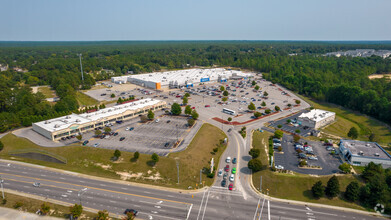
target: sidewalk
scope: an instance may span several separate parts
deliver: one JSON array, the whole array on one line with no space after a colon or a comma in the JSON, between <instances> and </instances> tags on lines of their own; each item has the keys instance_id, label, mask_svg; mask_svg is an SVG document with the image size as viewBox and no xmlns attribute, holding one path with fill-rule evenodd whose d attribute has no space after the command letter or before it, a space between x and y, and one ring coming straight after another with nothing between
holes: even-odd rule
<instances>
[{"instance_id":1,"label":"sidewalk","mask_svg":"<svg viewBox=\"0 0 391 220\"><path fill-rule=\"evenodd\" d=\"M24 219L33 220L58 220L63 218L52 217L48 216L41 216L31 213L24 212L9 208L0 207L0 220L7 220L11 219L16 220L26 220Z\"/></svg>"}]
</instances>

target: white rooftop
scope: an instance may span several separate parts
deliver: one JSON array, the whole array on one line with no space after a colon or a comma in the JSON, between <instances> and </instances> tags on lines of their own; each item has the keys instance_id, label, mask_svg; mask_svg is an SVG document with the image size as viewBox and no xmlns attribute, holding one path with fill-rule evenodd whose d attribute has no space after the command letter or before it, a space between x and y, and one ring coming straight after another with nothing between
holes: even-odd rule
<instances>
[{"instance_id":1,"label":"white rooftop","mask_svg":"<svg viewBox=\"0 0 391 220\"><path fill-rule=\"evenodd\" d=\"M223 68L215 68L213 69L190 69L173 71L163 72L155 72L151 73L134 75L128 76L130 80L133 79L139 79L139 80L155 82L155 83L159 82L163 85L168 85L170 81L175 82L175 81L179 84L183 84L188 81L193 83L200 82L202 78L209 78L210 81L216 81L220 75L224 79L229 79L233 74L237 74L239 76L248 77L252 75L248 73L243 73L242 71L232 70L227 70Z\"/></svg>"},{"instance_id":2,"label":"white rooftop","mask_svg":"<svg viewBox=\"0 0 391 220\"><path fill-rule=\"evenodd\" d=\"M331 116L335 115L335 113L334 112L326 111L318 109L314 109L309 112L305 113L303 113L298 117L301 118L307 118L313 121L319 122L320 121Z\"/></svg>"},{"instance_id":3,"label":"white rooftop","mask_svg":"<svg viewBox=\"0 0 391 220\"><path fill-rule=\"evenodd\" d=\"M100 120L105 118L111 116L123 113L128 110L135 110L139 109L162 102L161 100L152 99L148 98L128 103L102 109L95 112L79 114L73 114L52 119L35 123L34 124L48 131L52 132L65 129L70 127L73 125L81 125L86 123Z\"/></svg>"}]
</instances>

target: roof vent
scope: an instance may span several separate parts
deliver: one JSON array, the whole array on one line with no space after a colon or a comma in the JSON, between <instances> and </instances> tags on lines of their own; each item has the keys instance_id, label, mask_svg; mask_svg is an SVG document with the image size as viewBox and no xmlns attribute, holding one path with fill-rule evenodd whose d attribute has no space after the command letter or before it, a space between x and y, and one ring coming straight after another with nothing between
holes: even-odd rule
<instances>
[{"instance_id":1,"label":"roof vent","mask_svg":"<svg viewBox=\"0 0 391 220\"><path fill-rule=\"evenodd\" d=\"M76 119L76 122L81 122L81 120L80 119Z\"/></svg>"},{"instance_id":2,"label":"roof vent","mask_svg":"<svg viewBox=\"0 0 391 220\"><path fill-rule=\"evenodd\" d=\"M44 124L49 124L50 122L49 121L45 121Z\"/></svg>"},{"instance_id":3,"label":"roof vent","mask_svg":"<svg viewBox=\"0 0 391 220\"><path fill-rule=\"evenodd\" d=\"M66 115L66 119L70 119L72 117L68 115L67 117Z\"/></svg>"},{"instance_id":4,"label":"roof vent","mask_svg":"<svg viewBox=\"0 0 391 220\"><path fill-rule=\"evenodd\" d=\"M364 155L363 151L361 151L360 150L359 155Z\"/></svg>"},{"instance_id":5,"label":"roof vent","mask_svg":"<svg viewBox=\"0 0 391 220\"><path fill-rule=\"evenodd\" d=\"M375 153L375 156L378 157L380 156L379 153Z\"/></svg>"},{"instance_id":6,"label":"roof vent","mask_svg":"<svg viewBox=\"0 0 391 220\"><path fill-rule=\"evenodd\" d=\"M53 128L59 128L61 126L57 124L53 126L55 127Z\"/></svg>"}]
</instances>

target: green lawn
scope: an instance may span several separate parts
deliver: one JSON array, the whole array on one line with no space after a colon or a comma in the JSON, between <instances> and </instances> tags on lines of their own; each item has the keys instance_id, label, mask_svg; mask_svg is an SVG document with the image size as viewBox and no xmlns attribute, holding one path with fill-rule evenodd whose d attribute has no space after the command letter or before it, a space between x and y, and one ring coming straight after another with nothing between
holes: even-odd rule
<instances>
[{"instance_id":1,"label":"green lawn","mask_svg":"<svg viewBox=\"0 0 391 220\"><path fill-rule=\"evenodd\" d=\"M5 197L7 201L6 204L4 204L0 203L0 207L13 208L16 202L21 202L23 206L19 207L24 211L32 213L35 213L41 206L44 202L44 201L39 200L21 196L9 193L5 193ZM46 202L49 206L50 207L50 211L48 215L46 216L65 218L69 219L69 207L67 206L60 205ZM97 215L96 213L86 212L88 211L83 211L82 216L78 219L94 219Z\"/></svg>"},{"instance_id":2,"label":"green lawn","mask_svg":"<svg viewBox=\"0 0 391 220\"><path fill-rule=\"evenodd\" d=\"M160 157L158 162L155 166L151 160L151 155L141 154L137 161L133 160L133 153L127 152L123 152L119 160L114 162L110 160L115 150L111 150L91 147L84 147L79 145L60 147L47 148L39 146L26 139L17 137L12 134L8 134L1 139L4 145L4 149L0 153L0 157L7 159L12 159L56 168L81 173L109 178L129 180L136 182L186 189L189 186L195 187L195 183L199 181L199 171L204 167L209 167L210 158L215 157L215 164L218 164L218 160L225 147L221 147L215 156L211 153L221 139L226 137L222 131L216 127L209 124L204 124L200 129L189 146L185 151L171 154L167 157ZM18 150L25 150L28 149L38 149L67 159L67 164L60 164L10 156L8 152ZM179 160L180 166L180 185L177 184L177 171L175 158ZM207 178L203 174L203 180L206 180L206 185L211 185L213 179Z\"/></svg>"},{"instance_id":3,"label":"green lawn","mask_svg":"<svg viewBox=\"0 0 391 220\"><path fill-rule=\"evenodd\" d=\"M365 209L357 204L345 201L342 197L331 199L325 198L316 199L312 197L311 188L315 182L321 180L325 186L328 180L332 176L319 176L319 177L295 173L291 174L279 173L273 172L265 166L263 170L253 174L253 184L259 191L260 179L262 175L262 189L265 194L269 189L269 195L274 197L293 200L317 203L365 210ZM261 150L260 160L262 160L262 164L266 165L268 163L264 145L263 143L267 143L268 137L273 134L266 132L261 133L257 131L253 135L253 147ZM341 191L344 191L347 185L352 181L358 178L358 177L351 175L342 175L338 177Z\"/></svg>"},{"instance_id":4,"label":"green lawn","mask_svg":"<svg viewBox=\"0 0 391 220\"><path fill-rule=\"evenodd\" d=\"M55 92L54 90L50 90L52 89L48 86L40 86L42 87L38 87L38 92L40 92L47 98L52 98L56 96Z\"/></svg>"},{"instance_id":5,"label":"green lawn","mask_svg":"<svg viewBox=\"0 0 391 220\"><path fill-rule=\"evenodd\" d=\"M391 143L391 130L390 126L380 121L365 115L355 112L334 104L326 103L315 102L306 97L300 96L302 98L310 104L316 108L322 109L334 112L336 113L336 122L328 126L323 129L324 132L328 133L342 137L347 138L347 133L351 127L355 127L358 129L360 136L359 134L358 140L368 141L369 134L374 133L377 138L377 142L382 145L386 145Z\"/></svg>"},{"instance_id":6,"label":"green lawn","mask_svg":"<svg viewBox=\"0 0 391 220\"><path fill-rule=\"evenodd\" d=\"M98 105L99 103L100 102L87 95L79 91L77 91L76 94L76 98L80 106L89 106Z\"/></svg>"}]
</instances>

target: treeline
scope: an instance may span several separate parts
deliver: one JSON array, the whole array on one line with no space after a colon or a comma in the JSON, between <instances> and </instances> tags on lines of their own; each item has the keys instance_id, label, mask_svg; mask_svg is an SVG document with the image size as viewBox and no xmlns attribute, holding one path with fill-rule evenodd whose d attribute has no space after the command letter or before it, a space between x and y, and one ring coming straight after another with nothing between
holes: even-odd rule
<instances>
[{"instance_id":1,"label":"treeline","mask_svg":"<svg viewBox=\"0 0 391 220\"><path fill-rule=\"evenodd\" d=\"M249 69L265 73L266 78L276 83L280 83L292 90L312 97L317 99L339 104L375 117L391 124L391 83L383 79L369 80L368 75L375 73L386 73L391 72L391 60L378 57L361 58L339 57L325 57L321 54L334 51L363 48L384 49L391 49L391 42L288 42L266 41L262 42L252 41L189 41L141 42L0 42L0 64L5 64L9 66L9 70L0 72L0 118L4 118L0 123L1 130L20 126L24 117L35 115L45 118L64 112L74 112L78 110L79 106L75 97L77 90L90 88L96 81L108 79L113 76L128 74L131 70L135 74L157 71L164 69L180 69L201 66L205 67L218 66L229 66ZM50 85L61 99L53 106L46 102L41 94L32 94L28 87L37 85ZM84 76L84 83L81 78L78 53L82 53ZM23 99L29 103L24 107L21 100L15 98L22 95ZM19 71L13 70L20 67Z\"/></svg>"}]
</instances>

